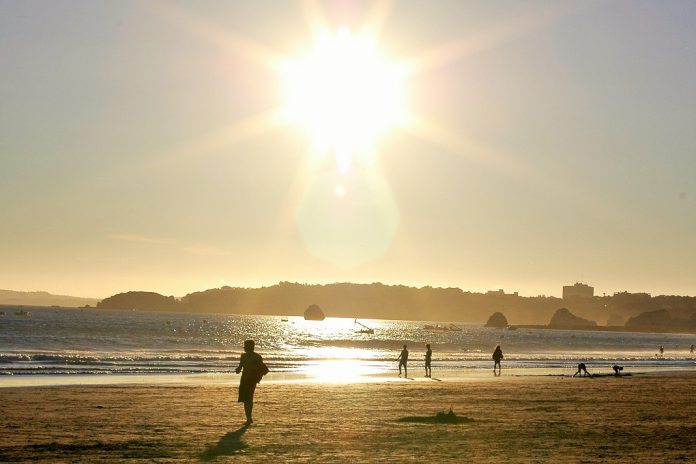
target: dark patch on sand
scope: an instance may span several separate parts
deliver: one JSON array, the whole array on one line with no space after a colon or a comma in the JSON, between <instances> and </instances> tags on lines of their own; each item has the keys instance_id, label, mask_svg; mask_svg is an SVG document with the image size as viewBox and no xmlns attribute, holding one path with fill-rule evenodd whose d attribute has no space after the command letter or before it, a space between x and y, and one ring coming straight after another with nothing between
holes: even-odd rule
<instances>
[{"instance_id":1,"label":"dark patch on sand","mask_svg":"<svg viewBox=\"0 0 696 464\"><path fill-rule=\"evenodd\" d=\"M121 458L169 458L173 456L170 445L160 441L136 440L125 440L127 441L109 442L71 443L62 443L54 442L35 444L24 446L39 458L43 455L57 456L66 455L73 456L98 454L105 453L113 454Z\"/></svg>"},{"instance_id":2,"label":"dark patch on sand","mask_svg":"<svg viewBox=\"0 0 696 464\"><path fill-rule=\"evenodd\" d=\"M449 424L457 424L474 422L473 419L456 415L451 409L450 411L446 413L442 411L433 416L409 416L397 419L398 422L417 423Z\"/></svg>"}]
</instances>

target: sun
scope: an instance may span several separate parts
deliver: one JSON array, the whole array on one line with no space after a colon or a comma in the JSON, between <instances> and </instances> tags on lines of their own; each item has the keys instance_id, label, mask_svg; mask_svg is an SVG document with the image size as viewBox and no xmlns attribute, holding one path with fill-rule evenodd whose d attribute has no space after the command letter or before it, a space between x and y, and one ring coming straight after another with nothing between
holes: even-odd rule
<instances>
[{"instance_id":1,"label":"sun","mask_svg":"<svg viewBox=\"0 0 696 464\"><path fill-rule=\"evenodd\" d=\"M335 154L341 170L346 169L345 163L357 152L369 152L381 131L404 123L406 116L404 84L406 74L404 65L391 62L382 55L371 37L365 36L355 37L347 27L342 27L333 35L324 36L318 39L313 50L307 56L286 62L281 68L287 99L284 112L288 119L309 131L316 145Z\"/></svg>"}]
</instances>

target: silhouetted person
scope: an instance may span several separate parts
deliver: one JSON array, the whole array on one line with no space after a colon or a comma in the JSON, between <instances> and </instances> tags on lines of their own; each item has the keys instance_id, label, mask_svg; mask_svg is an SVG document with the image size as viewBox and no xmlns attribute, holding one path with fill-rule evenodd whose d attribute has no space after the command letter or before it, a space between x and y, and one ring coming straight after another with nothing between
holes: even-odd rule
<instances>
[{"instance_id":1,"label":"silhouetted person","mask_svg":"<svg viewBox=\"0 0 696 464\"><path fill-rule=\"evenodd\" d=\"M588 375L586 376L592 377L592 375L587 371L586 366L584 363L579 363L577 372L573 375L573 377L577 376L579 374L582 376Z\"/></svg>"},{"instance_id":2,"label":"silhouetted person","mask_svg":"<svg viewBox=\"0 0 696 464\"><path fill-rule=\"evenodd\" d=\"M659 354L662 355L663 355L664 351L664 348L661 344L659 347Z\"/></svg>"},{"instance_id":3,"label":"silhouetted person","mask_svg":"<svg viewBox=\"0 0 696 464\"><path fill-rule=\"evenodd\" d=\"M244 343L244 352L241 356L240 362L235 371L237 374L242 373L240 381L239 390L238 402L243 402L246 418L246 423L251 425L252 421L253 399L256 386L261 380L268 370L261 356L254 351L255 344L254 340L246 340Z\"/></svg>"},{"instance_id":4,"label":"silhouetted person","mask_svg":"<svg viewBox=\"0 0 696 464\"><path fill-rule=\"evenodd\" d=\"M690 348L690 351L693 355L694 351L694 344L692 344Z\"/></svg>"},{"instance_id":5,"label":"silhouetted person","mask_svg":"<svg viewBox=\"0 0 696 464\"><path fill-rule=\"evenodd\" d=\"M615 376L619 376L621 375L621 371L623 371L623 367L618 365L615 365L612 367L615 373Z\"/></svg>"},{"instance_id":6,"label":"silhouetted person","mask_svg":"<svg viewBox=\"0 0 696 464\"><path fill-rule=\"evenodd\" d=\"M397 356L397 361L399 361L399 376L401 375L401 371L402 367L403 366L405 374L405 377L408 377L407 372L407 365L409 353L407 349L407 345L403 345L403 349L398 357Z\"/></svg>"},{"instance_id":7,"label":"silhouetted person","mask_svg":"<svg viewBox=\"0 0 696 464\"><path fill-rule=\"evenodd\" d=\"M430 344L426 344L425 365L425 377L431 377L431 369L432 353L431 346Z\"/></svg>"},{"instance_id":8,"label":"silhouetted person","mask_svg":"<svg viewBox=\"0 0 696 464\"><path fill-rule=\"evenodd\" d=\"M504 358L500 345L497 345L493 353L492 358L494 361L494 368L493 370L495 375L496 369L497 366L499 374L501 371L501 360Z\"/></svg>"}]
</instances>

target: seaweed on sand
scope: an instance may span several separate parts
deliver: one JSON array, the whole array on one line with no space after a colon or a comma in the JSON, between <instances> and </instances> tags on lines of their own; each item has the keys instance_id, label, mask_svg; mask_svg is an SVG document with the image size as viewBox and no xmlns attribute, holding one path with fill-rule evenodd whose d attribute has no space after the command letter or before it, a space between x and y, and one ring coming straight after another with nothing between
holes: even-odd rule
<instances>
[{"instance_id":1,"label":"seaweed on sand","mask_svg":"<svg viewBox=\"0 0 696 464\"><path fill-rule=\"evenodd\" d=\"M444 411L437 412L434 416L409 416L397 419L398 422L417 423L453 424L469 423L474 421L473 419L456 415L451 408L446 414Z\"/></svg>"}]
</instances>

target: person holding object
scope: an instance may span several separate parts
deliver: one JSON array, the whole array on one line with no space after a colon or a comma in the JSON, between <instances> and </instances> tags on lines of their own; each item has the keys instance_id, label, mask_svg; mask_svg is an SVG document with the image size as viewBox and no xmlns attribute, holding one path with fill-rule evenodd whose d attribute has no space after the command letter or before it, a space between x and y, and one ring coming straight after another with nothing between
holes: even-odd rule
<instances>
[{"instance_id":1,"label":"person holding object","mask_svg":"<svg viewBox=\"0 0 696 464\"><path fill-rule=\"evenodd\" d=\"M241 371L242 376L240 380L238 402L244 403L244 407L246 418L246 424L249 425L253 422L252 415L254 394L256 386L269 371L262 358L258 353L254 352L255 344L254 340L246 340L244 343L244 352L241 356L239 364L235 371L238 375Z\"/></svg>"}]
</instances>

